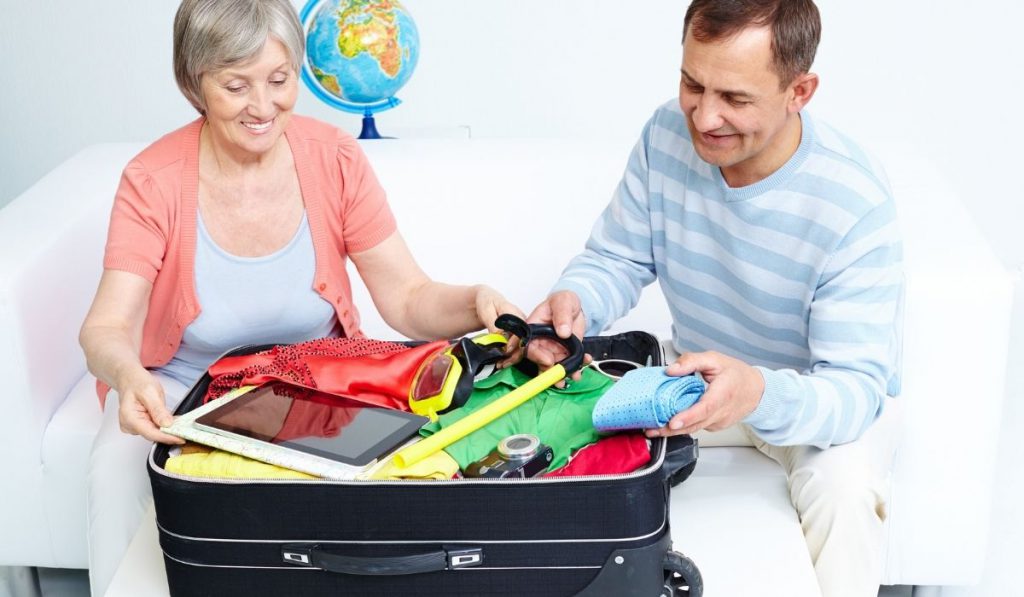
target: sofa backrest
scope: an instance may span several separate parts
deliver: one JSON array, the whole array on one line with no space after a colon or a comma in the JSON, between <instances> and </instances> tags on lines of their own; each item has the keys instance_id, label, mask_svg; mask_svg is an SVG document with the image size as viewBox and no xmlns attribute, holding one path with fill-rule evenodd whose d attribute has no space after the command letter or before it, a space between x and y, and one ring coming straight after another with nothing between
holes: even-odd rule
<instances>
[{"instance_id":1,"label":"sofa backrest","mask_svg":"<svg viewBox=\"0 0 1024 597\"><path fill-rule=\"evenodd\" d=\"M435 280L462 284L487 283L500 291L527 313L545 297L570 258L582 250L592 225L613 194L631 150L631 144L539 139L477 139L469 140L413 140L364 142L363 146L386 192L402 233L421 267ZM670 320L660 289L654 284L643 293L643 306L615 325L612 330L645 329L661 337L669 337ZM372 337L396 337L377 314L353 270L354 292L365 332Z\"/></svg>"}]
</instances>

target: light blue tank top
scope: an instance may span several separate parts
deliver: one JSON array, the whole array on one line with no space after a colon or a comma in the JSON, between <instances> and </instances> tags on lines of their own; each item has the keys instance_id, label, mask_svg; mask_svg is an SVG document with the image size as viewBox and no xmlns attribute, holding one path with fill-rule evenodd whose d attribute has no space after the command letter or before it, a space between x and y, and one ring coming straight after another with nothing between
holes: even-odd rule
<instances>
[{"instance_id":1,"label":"light blue tank top","mask_svg":"<svg viewBox=\"0 0 1024 597\"><path fill-rule=\"evenodd\" d=\"M214 360L230 349L246 344L291 343L337 334L337 317L332 305L313 290L315 255L308 222L304 213L298 231L285 247L267 256L251 258L232 255L220 248L208 233L201 216L197 216L197 242L194 271L196 292L201 312L186 328L178 351L169 363L157 369L188 386L193 385Z\"/></svg>"}]
</instances>

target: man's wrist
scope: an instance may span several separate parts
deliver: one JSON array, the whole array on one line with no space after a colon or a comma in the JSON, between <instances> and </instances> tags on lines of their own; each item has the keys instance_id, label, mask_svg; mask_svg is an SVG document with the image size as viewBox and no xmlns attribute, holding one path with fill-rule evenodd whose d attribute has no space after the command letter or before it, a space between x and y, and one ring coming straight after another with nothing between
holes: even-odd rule
<instances>
[{"instance_id":1,"label":"man's wrist","mask_svg":"<svg viewBox=\"0 0 1024 597\"><path fill-rule=\"evenodd\" d=\"M757 406L741 421L758 429L774 429L782 426L786 408L785 402L797 393L796 382L783 372L773 370L760 366L752 367L760 374L764 385Z\"/></svg>"}]
</instances>

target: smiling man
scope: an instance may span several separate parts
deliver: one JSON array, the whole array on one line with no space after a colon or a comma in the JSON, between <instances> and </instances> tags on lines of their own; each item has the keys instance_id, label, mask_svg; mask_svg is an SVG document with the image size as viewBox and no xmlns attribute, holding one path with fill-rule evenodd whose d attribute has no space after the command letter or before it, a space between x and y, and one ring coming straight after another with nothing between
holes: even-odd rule
<instances>
[{"instance_id":1,"label":"smiling man","mask_svg":"<svg viewBox=\"0 0 1024 597\"><path fill-rule=\"evenodd\" d=\"M585 250L570 263L547 300L536 308L530 320L554 323L560 335L598 333L635 306L643 287L658 279L673 317L673 347L682 355L666 370L671 376L700 372L710 384L700 402L674 416L665 428L648 430L650 436L720 430L738 423L757 447L783 465L824 595L876 595L881 575L881 546L897 421L893 397L898 393L903 280L901 247L893 201L882 170L854 142L804 111L820 81L810 70L820 36L820 17L812 0L694 0L685 17L679 98L660 107L645 127L611 202L595 225ZM530 357L544 365L560 356L536 346Z\"/></svg>"}]
</instances>

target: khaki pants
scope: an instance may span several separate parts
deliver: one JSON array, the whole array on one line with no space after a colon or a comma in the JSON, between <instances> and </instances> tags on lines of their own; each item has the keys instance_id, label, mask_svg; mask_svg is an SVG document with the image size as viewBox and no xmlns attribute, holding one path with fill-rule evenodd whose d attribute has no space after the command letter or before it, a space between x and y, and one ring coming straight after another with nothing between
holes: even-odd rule
<instances>
[{"instance_id":1,"label":"khaki pants","mask_svg":"<svg viewBox=\"0 0 1024 597\"><path fill-rule=\"evenodd\" d=\"M142 437L123 433L119 426L118 407L119 403L117 393L111 390L106 400L101 426L93 443L87 483L89 570L91 593L94 597L103 597L153 497L145 463L152 443ZM181 383L161 374L156 375L165 391L166 404L172 411L188 391Z\"/></svg>"},{"instance_id":2,"label":"khaki pants","mask_svg":"<svg viewBox=\"0 0 1024 597\"><path fill-rule=\"evenodd\" d=\"M886 398L882 414L857 441L823 449L807 446L771 446L756 436L747 425L739 424L718 432L700 432L696 435L704 445L736 446L749 444L776 461L784 468L792 502L798 514L823 597L877 597L882 574L884 541L884 526L890 494L890 477L900 434L902 407L897 398ZM670 341L662 341L667 364L679 357Z\"/></svg>"},{"instance_id":3,"label":"khaki pants","mask_svg":"<svg viewBox=\"0 0 1024 597\"><path fill-rule=\"evenodd\" d=\"M798 513L823 597L877 597L882 574L884 539L884 524L889 497L890 475L898 441L901 411L898 399L887 398L882 414L859 439L853 442L823 449L807 446L770 446L759 438L745 425L741 425L756 448L779 463L786 470L791 500Z\"/></svg>"}]
</instances>

